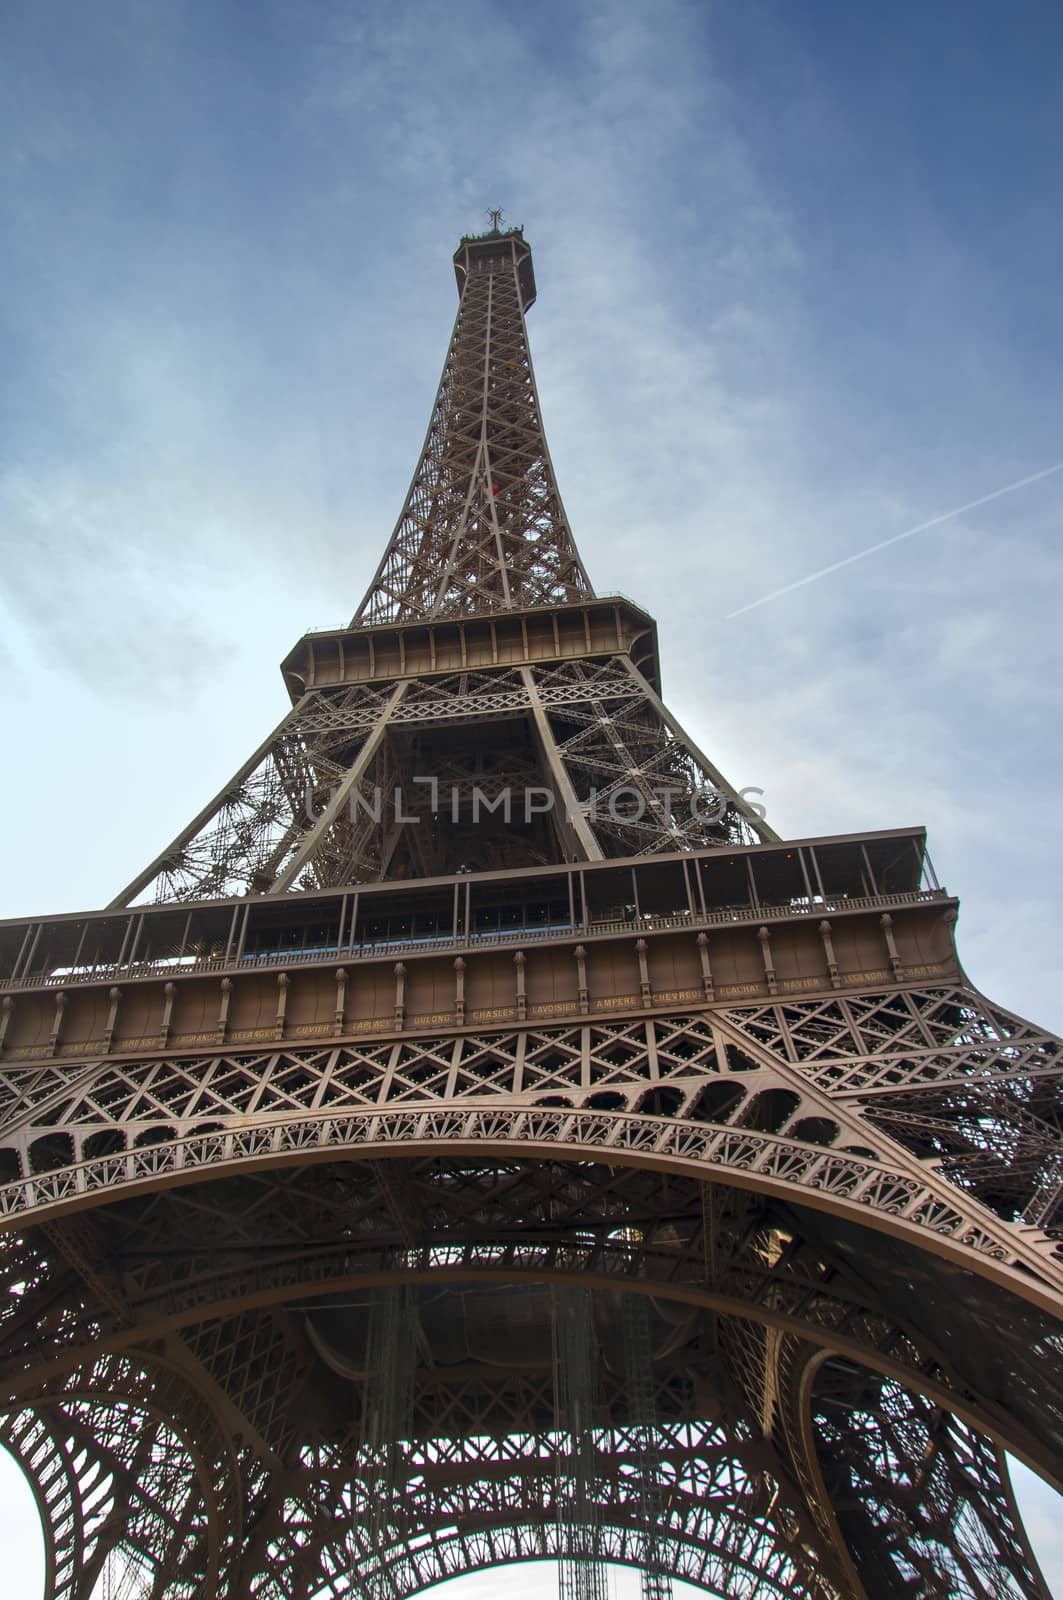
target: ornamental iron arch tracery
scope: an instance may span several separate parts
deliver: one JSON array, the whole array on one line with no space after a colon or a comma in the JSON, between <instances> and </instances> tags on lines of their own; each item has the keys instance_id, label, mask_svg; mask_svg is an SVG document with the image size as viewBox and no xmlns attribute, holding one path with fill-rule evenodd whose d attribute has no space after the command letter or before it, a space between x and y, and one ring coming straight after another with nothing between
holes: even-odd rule
<instances>
[{"instance_id":1,"label":"ornamental iron arch tracery","mask_svg":"<svg viewBox=\"0 0 1063 1600\"><path fill-rule=\"evenodd\" d=\"M49 1600L87 1600L109 1549L126 1552L151 1600L298 1600L412 1593L429 1579L525 1556L607 1557L682 1576L723 1594L803 1594L811 1600L1044 1600L1001 1459L1006 1446L1059 1485L1063 1479L1060 1040L986 1000L966 980L952 939L958 904L935 880L919 828L785 842L676 721L662 700L655 622L630 600L595 594L579 556L550 464L523 317L536 295L529 245L498 221L455 253L460 305L425 445L394 533L352 626L305 636L282 665L293 708L210 803L103 912L0 924L0 1350L4 1437L28 1470L49 1532ZM564 1373L549 1296L584 1295L586 1348Z\"/></svg>"}]
</instances>

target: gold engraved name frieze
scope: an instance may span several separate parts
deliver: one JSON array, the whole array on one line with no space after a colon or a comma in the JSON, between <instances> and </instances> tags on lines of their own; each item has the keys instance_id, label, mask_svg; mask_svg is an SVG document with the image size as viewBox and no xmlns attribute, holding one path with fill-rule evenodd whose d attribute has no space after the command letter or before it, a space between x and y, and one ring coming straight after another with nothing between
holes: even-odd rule
<instances>
[{"instance_id":1,"label":"gold engraved name frieze","mask_svg":"<svg viewBox=\"0 0 1063 1600\"><path fill-rule=\"evenodd\" d=\"M601 999L593 1002L593 1010L598 1011L610 1010L638 1006L638 997L629 994Z\"/></svg>"}]
</instances>

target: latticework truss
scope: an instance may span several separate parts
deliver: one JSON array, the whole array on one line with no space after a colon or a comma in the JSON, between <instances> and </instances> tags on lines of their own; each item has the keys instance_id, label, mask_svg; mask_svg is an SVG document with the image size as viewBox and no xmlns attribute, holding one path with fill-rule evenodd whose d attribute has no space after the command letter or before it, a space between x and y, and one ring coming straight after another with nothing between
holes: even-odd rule
<instances>
[{"instance_id":1,"label":"latticework truss","mask_svg":"<svg viewBox=\"0 0 1063 1600\"><path fill-rule=\"evenodd\" d=\"M519 1555L581 1554L583 1584L599 1559L620 1558L731 1593L792 1594L1043 1596L991 1436L1050 1470L1063 1436L1058 1343L998 1278L1063 1284L1051 1243L1019 1220L1046 1188L1043 1166L1013 1178L1001 1099L976 1186L880 1130L880 1111L901 1076L966 1101L980 1083L1007 1086L1015 1104L1059 1092L1060 1043L966 991L924 987L640 1021L455 1035L450 1043L381 1043L84 1066L74 1094L41 1077L8 1076L9 1152L24 1175L0 1193L9 1215L56 1217L9 1248L5 1352L17 1394L6 1436L33 1468L73 1451L81 1478L45 1473L49 1496L94 1508L54 1558L75 1596L111 1545L144 1566L167 1595L182 1563L202 1581L228 1538L194 1468L209 1457L209 1482L257 1520L258 1533L217 1593L294 1596L411 1592L435 1576ZM186 1439L194 1392L208 1443L197 1438L178 1491L134 1454L117 1479L75 1445L105 1360L121 1392L158 1416L162 1439ZM525 1286L570 1277L608 1294L596 1316L599 1399L578 1379L580 1422L555 1446L554 1313ZM714 1496L711 1530L695 1488L678 1500L668 1422L734 1427L747 1439L745 1476ZM476 1497L457 1461L490 1437L500 1463ZM669 1321L605 1309L624 1284L650 1293ZM444 1453L422 1485L445 1498L428 1518L413 1440ZM621 1426L625 1464L602 1465L597 1428ZM424 1285L399 1315L396 1293L355 1289L388 1280ZM189 1504L187 1518L147 1537L160 1506ZM317 1462L335 1462L315 1489L306 1478L308 1426ZM148 1496L143 1513L113 1498L123 1480ZM468 1293L457 1317L454 1281L512 1286ZM572 1521L593 1487L595 1518ZM197 1553L176 1556L199 1527ZM64 1214L95 1194L97 1210ZM199 1181L169 1188L182 1169ZM125 1451L147 1437L138 1421Z\"/></svg>"},{"instance_id":2,"label":"latticework truss","mask_svg":"<svg viewBox=\"0 0 1063 1600\"><path fill-rule=\"evenodd\" d=\"M525 330L524 313L533 296L529 250L519 231L463 245L455 257L462 297L424 447L402 514L355 621L370 624L556 603L593 593L565 516L548 453Z\"/></svg>"},{"instance_id":3,"label":"latticework truss","mask_svg":"<svg viewBox=\"0 0 1063 1600\"><path fill-rule=\"evenodd\" d=\"M523 236L496 230L459 248L460 309L424 451L394 537L351 629L306 637L283 665L293 709L222 791L105 912L0 927L0 1433L32 1481L46 1532L48 1599L195 1600L402 1600L439 1579L509 1561L560 1557L564 1595L598 1600L609 1560L641 1568L644 1600L666 1600L677 1577L725 1600L1049 1600L1012 1499L1005 1450L1063 1487L1063 1042L981 997L966 981L952 943L956 904L931 878L919 829L783 844L675 721L660 698L653 621L627 601L593 596L565 520L546 449L522 316L535 291Z\"/></svg>"},{"instance_id":4,"label":"latticework truss","mask_svg":"<svg viewBox=\"0 0 1063 1600\"><path fill-rule=\"evenodd\" d=\"M598 1408L599 1355L593 1317L593 1298L589 1288L567 1286L555 1288L552 1304L555 1414L561 1429L561 1448L557 1451L557 1486L560 1600L606 1600L606 1577L601 1558L600 1504L596 1480L597 1454L594 1437Z\"/></svg>"},{"instance_id":5,"label":"latticework truss","mask_svg":"<svg viewBox=\"0 0 1063 1600\"><path fill-rule=\"evenodd\" d=\"M641 1483L640 1511L645 1531L640 1561L642 1576L641 1585L643 1600L671 1600L673 1592L667 1548L663 1548L662 1528L665 1518L665 1486L659 1453L660 1433L657 1427L653 1345L649 1304L644 1296L624 1295L621 1308L624 1351L624 1378L633 1435L640 1450L639 1472Z\"/></svg>"},{"instance_id":6,"label":"latticework truss","mask_svg":"<svg viewBox=\"0 0 1063 1600\"><path fill-rule=\"evenodd\" d=\"M251 893L277 893L383 879L538 865L557 859L619 857L751 842L773 834L664 711L650 685L624 656L530 668L498 668L308 692L210 805L119 898L194 901Z\"/></svg>"}]
</instances>

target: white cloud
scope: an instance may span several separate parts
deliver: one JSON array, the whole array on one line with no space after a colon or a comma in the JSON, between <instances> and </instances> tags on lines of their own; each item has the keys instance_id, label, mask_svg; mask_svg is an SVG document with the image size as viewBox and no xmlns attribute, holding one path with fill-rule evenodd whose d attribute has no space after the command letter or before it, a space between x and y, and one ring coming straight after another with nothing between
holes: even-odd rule
<instances>
[{"instance_id":1,"label":"white cloud","mask_svg":"<svg viewBox=\"0 0 1063 1600\"><path fill-rule=\"evenodd\" d=\"M276 663L304 627L341 621L353 611L395 518L422 433L455 302L447 257L456 235L501 202L535 245L541 303L530 319L538 378L560 483L592 579L644 602L660 617L667 695L680 717L735 782L763 785L774 826L794 835L927 822L938 871L964 898L960 943L973 977L1003 1003L1059 1026L1058 718L1061 488L1048 481L726 624L725 613L759 594L1058 458L1051 421L1007 318L989 319L978 254L913 190L902 238L844 225L864 199L840 188L832 237L813 226L813 199L780 180L786 130L799 130L810 185L832 181L831 148L851 136L822 87L823 62L795 51L783 99L745 106L723 48L727 12L665 0L649 12L610 0L537 15L470 0L451 3L346 6L266 9L292 58L211 67L216 47L163 6L151 28L122 6L66 46L118 62L113 107L74 54L38 69L4 119L3 194L13 221L5 296L18 393L4 396L8 460L0 475L6 609L0 648L7 688L6 914L104 902L198 809L285 709ZM1034 1490L1035 1536L1051 1542L1059 1519Z\"/></svg>"}]
</instances>

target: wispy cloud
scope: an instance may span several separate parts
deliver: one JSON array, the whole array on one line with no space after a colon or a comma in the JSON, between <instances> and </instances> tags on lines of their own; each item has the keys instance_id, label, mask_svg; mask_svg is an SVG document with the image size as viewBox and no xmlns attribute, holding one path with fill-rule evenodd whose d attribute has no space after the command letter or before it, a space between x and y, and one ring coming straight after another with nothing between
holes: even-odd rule
<instances>
[{"instance_id":1,"label":"wispy cloud","mask_svg":"<svg viewBox=\"0 0 1063 1600\"><path fill-rule=\"evenodd\" d=\"M912 537L935 528L964 514L1042 480L1063 470L1062 462L1040 470L943 513L939 514L804 576L728 613L724 620L731 620L747 613Z\"/></svg>"},{"instance_id":2,"label":"wispy cloud","mask_svg":"<svg viewBox=\"0 0 1063 1600\"><path fill-rule=\"evenodd\" d=\"M845 53L847 32L785 7L722 8L665 0L650 11L613 0L515 10L484 0L261 6L253 34L237 8L54 3L23 11L0 64L0 194L7 218L0 330L0 504L11 751L33 783L33 827L65 848L16 852L5 868L7 912L103 901L193 813L284 709L275 663L301 628L349 616L389 534L422 435L456 300L447 257L457 235L499 202L534 243L541 299L530 328L554 461L581 547L598 586L629 591L659 614L668 698L732 779L764 786L773 823L793 835L927 821L938 867L963 896L962 943L974 977L1015 1007L1061 1022L1051 954L1058 947L1060 519L1055 491L1058 422L1060 221L1042 199L1059 186L1047 98L1042 132L994 96L941 102L961 64L932 51L934 118L919 123L909 61L934 16ZM0 785L6 838L26 835L25 784ZM991 154L973 185L961 147L985 136ZM902 73L908 113L899 119L887 69ZM51 778L60 752L77 790ZM866 560L898 544L904 559ZM972 485L1005 485L972 502Z\"/></svg>"}]
</instances>

